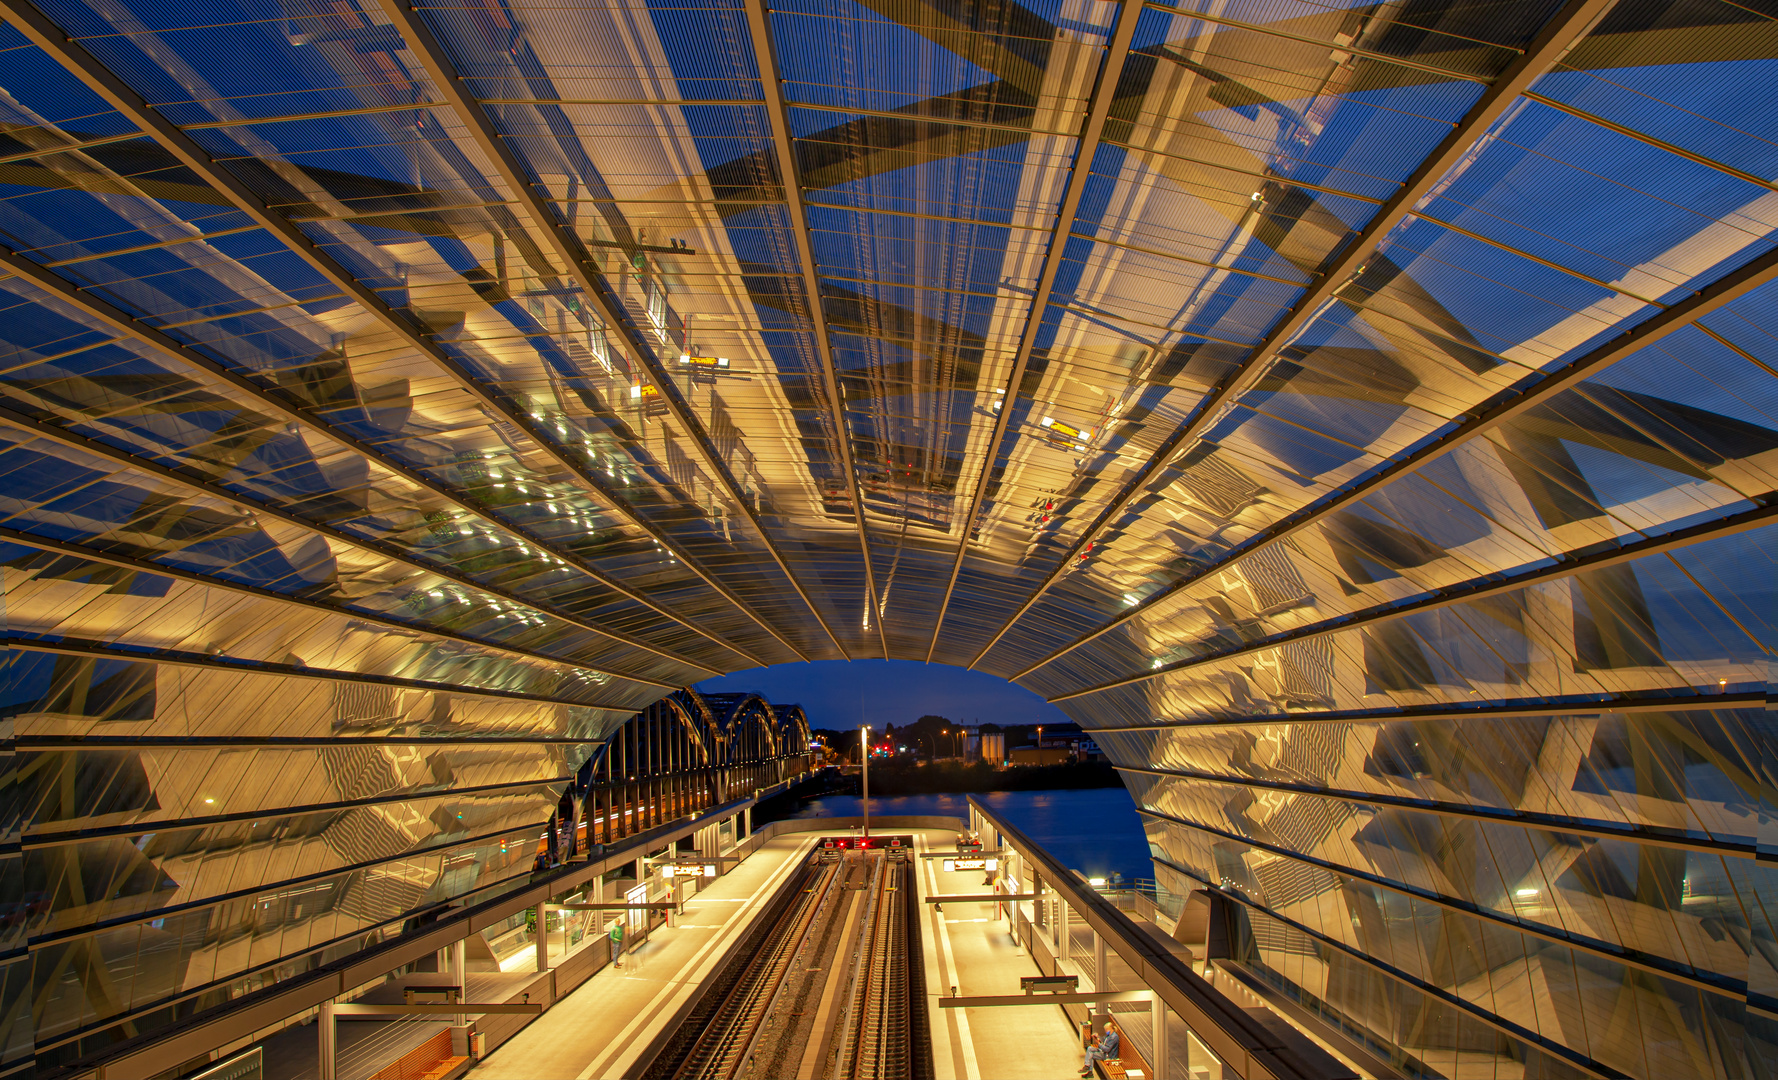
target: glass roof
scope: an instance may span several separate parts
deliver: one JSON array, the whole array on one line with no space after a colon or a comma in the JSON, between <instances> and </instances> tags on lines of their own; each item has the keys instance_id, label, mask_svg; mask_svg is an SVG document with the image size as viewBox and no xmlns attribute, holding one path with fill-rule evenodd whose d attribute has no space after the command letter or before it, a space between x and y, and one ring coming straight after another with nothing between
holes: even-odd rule
<instances>
[{"instance_id":1,"label":"glass roof","mask_svg":"<svg viewBox=\"0 0 1778 1080\"><path fill-rule=\"evenodd\" d=\"M1265 565L1303 599L1274 618L1292 626L1335 618L1743 510L1770 489L1771 393L1758 281L1725 305L1696 295L1767 252L1775 208L1757 11L1730 3L1618 4L1607 14L1545 4L1424 4L1387 12L1303 3L986 5L810 0L767 11L744 3L571 5L50 4L4 30L14 69L2 226L29 273L12 277L6 407L52 442L8 437L13 477L74 435L97 444L116 501L19 486L10 528L105 549L148 480L128 464L140 459L214 486L249 523L279 516L283 547L376 564L377 586L196 551L205 526L151 526L138 555L248 582L381 606L425 627L463 624L408 600L444 578L545 628L544 654L667 682L789 658L957 658L1010 677L1070 649L1030 678L1055 693L1139 673L1133 659L1194 651L1187 609ZM1600 362L1600 349L1660 316L1665 340ZM1502 423L1476 423L1529 393L1538 402Z\"/></svg>"},{"instance_id":2,"label":"glass roof","mask_svg":"<svg viewBox=\"0 0 1778 1080\"><path fill-rule=\"evenodd\" d=\"M969 665L1031 686L1094 730L1473 708L1560 709L1766 691L1772 647L1778 475L1778 11L1766 0L1423 0L1372 6L1285 0L786 0L404 3L376 0L7 0L0 114L0 498L8 641L466 687L624 713L714 673L800 660L888 657ZM1127 765L1151 753L1129 733L1106 744Z\"/></svg>"}]
</instances>

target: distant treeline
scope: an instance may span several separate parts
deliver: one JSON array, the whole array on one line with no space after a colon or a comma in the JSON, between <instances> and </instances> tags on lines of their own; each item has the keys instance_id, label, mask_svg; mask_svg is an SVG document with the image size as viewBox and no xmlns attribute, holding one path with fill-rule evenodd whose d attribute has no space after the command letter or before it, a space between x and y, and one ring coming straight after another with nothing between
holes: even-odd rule
<instances>
[{"instance_id":1,"label":"distant treeline","mask_svg":"<svg viewBox=\"0 0 1778 1080\"><path fill-rule=\"evenodd\" d=\"M1111 764L1096 762L1066 762L1054 765L1020 766L997 770L984 763L965 764L941 761L923 765L901 762L870 766L871 795L893 795L1116 787L1123 783Z\"/></svg>"}]
</instances>

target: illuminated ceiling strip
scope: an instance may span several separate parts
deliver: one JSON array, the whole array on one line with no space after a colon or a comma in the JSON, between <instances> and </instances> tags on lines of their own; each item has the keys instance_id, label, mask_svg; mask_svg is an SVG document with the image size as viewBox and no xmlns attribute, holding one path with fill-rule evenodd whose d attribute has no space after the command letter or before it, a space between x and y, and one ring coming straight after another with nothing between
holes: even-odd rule
<instances>
[{"instance_id":1,"label":"illuminated ceiling strip","mask_svg":"<svg viewBox=\"0 0 1778 1080\"><path fill-rule=\"evenodd\" d=\"M1138 813L1219 837L1305 865L1315 866L1339 878L1354 880L1482 922L1667 979L1715 995L1746 1002L1747 981L1698 977L1693 969L1662 957L1597 939L1585 938L1547 924L1511 917L1477 903L1396 881L1365 870L1313 856L1249 836L1244 836L1145 807L1140 807Z\"/></svg>"},{"instance_id":2,"label":"illuminated ceiling strip","mask_svg":"<svg viewBox=\"0 0 1778 1080\"><path fill-rule=\"evenodd\" d=\"M1370 608L1299 629L1282 632L1242 646L1185 659L1141 673L1047 699L1054 703L1099 693L1234 658L1357 629L1379 623L1493 597L1605 567L1675 551L1700 542L1722 538L1778 522L1778 494L1768 493L1765 505L1710 522L1582 556L1559 555L1560 562L1512 577L1493 576L1439 591L1420 600Z\"/></svg>"},{"instance_id":3,"label":"illuminated ceiling strip","mask_svg":"<svg viewBox=\"0 0 1778 1080\"><path fill-rule=\"evenodd\" d=\"M127 451L36 420L0 404L0 420L39 438L104 459L122 469L129 469L228 504L249 515L266 515L305 531L324 536L335 543L374 555L415 571L452 581L463 587L513 603L624 646L641 650L696 671L721 675L722 671L620 632L604 628L547 604L497 586L484 584L451 568L430 564L385 541L362 538L307 519L283 509L249 499L222 486L140 458ZM536 563L539 573L547 572L541 562ZM653 683L650 679L627 675L623 676ZM103 421L86 420L96 425Z\"/></svg>"},{"instance_id":4,"label":"illuminated ceiling strip","mask_svg":"<svg viewBox=\"0 0 1778 1080\"><path fill-rule=\"evenodd\" d=\"M967 512L958 519L958 544L949 577L934 624L925 662L932 662L975 524L995 472L995 468L1037 336L1040 332L1078 208L1092 175L1091 168L1143 8L1136 0L1123 0L1093 88L1065 194L1059 207L1020 343L1004 390L1007 403L996 412L993 428L982 448L983 458L975 488L967 505Z\"/></svg>"},{"instance_id":5,"label":"illuminated ceiling strip","mask_svg":"<svg viewBox=\"0 0 1778 1080\"><path fill-rule=\"evenodd\" d=\"M775 637L782 638L648 519L633 510L545 435L528 415L510 405L386 303L374 290L356 279L290 219L279 214L235 176L219 165L194 139L152 108L144 98L79 45L27 0L0 0L0 16L120 113L151 136L188 169L282 242L322 277L363 307L378 323L435 364L483 407L524 433L553 463L569 472L599 502L652 537L695 574Z\"/></svg>"},{"instance_id":6,"label":"illuminated ceiling strip","mask_svg":"<svg viewBox=\"0 0 1778 1080\"><path fill-rule=\"evenodd\" d=\"M1617 0L1569 0L1542 29L1530 47L1495 80L1461 120L1323 272L1323 276L1262 339L1234 373L1202 401L1196 410L1158 446L1148 464L1136 473L1082 533L1058 563L967 666L974 668L1075 562L1087 545L1137 497L1181 445L1196 441L1221 416L1224 405L1248 390L1262 377L1278 348L1305 327L1313 316L1364 266L1378 244L1468 151L1473 143L1512 106L1524 90L1553 65L1614 6ZM1059 652L1012 677L1018 679L1055 659ZM1161 7L1176 14L1203 16Z\"/></svg>"},{"instance_id":7,"label":"illuminated ceiling strip","mask_svg":"<svg viewBox=\"0 0 1778 1080\"><path fill-rule=\"evenodd\" d=\"M440 683L402 677L208 655L175 650L147 649L62 638L56 641L45 641L0 634L0 648L203 670L227 669L231 674L254 674L290 678L375 685L445 694L489 698L516 702L566 706L628 714L636 712L634 704L604 704L541 694L483 687L472 684ZM106 737L88 736L32 736L42 744L58 741L107 744ZM471 729L452 738L457 742L501 741L497 731L481 737ZM120 744L134 744L153 741L152 737L116 736ZM587 739L572 739L573 743L586 743ZM20 735L21 744L28 739Z\"/></svg>"},{"instance_id":8,"label":"illuminated ceiling strip","mask_svg":"<svg viewBox=\"0 0 1778 1080\"><path fill-rule=\"evenodd\" d=\"M90 291L81 289L41 266L0 246L0 265L86 316L181 365L224 384L285 423L302 426L322 438L358 454L382 468L443 499L459 511L499 531L513 535L577 567L585 575L622 596L763 667L764 662L592 567L581 557L500 518L373 447L317 418L311 411L294 406L235 371L106 302Z\"/></svg>"},{"instance_id":9,"label":"illuminated ceiling strip","mask_svg":"<svg viewBox=\"0 0 1778 1080\"><path fill-rule=\"evenodd\" d=\"M375 625L417 637L427 637L545 664L557 669L574 668L607 677L669 690L676 689L672 684L612 673L579 662L510 645L502 644L419 623L409 623L372 612L337 606L308 598L289 595L135 557L115 554L75 543L50 539L0 526L0 540L50 553L183 581L252 598Z\"/></svg>"},{"instance_id":10,"label":"illuminated ceiling strip","mask_svg":"<svg viewBox=\"0 0 1778 1080\"><path fill-rule=\"evenodd\" d=\"M526 166L518 159L485 108L467 95L465 83L417 8L400 0L378 0L378 8L390 18L441 94L450 105L511 195L521 202L534 225L547 236L550 246L625 348L651 376L661 399L687 438L695 455L723 488L760 539L761 544L843 659L849 655L789 566L673 377L641 336L591 260L583 243L565 226L529 178ZM806 661L810 658L744 605L743 609L797 656Z\"/></svg>"},{"instance_id":11,"label":"illuminated ceiling strip","mask_svg":"<svg viewBox=\"0 0 1778 1080\"><path fill-rule=\"evenodd\" d=\"M746 16L767 105L777 163L801 268L805 295L821 365L822 382L855 523L866 586L866 621L874 621L883 658L891 657L884 624L885 612L879 609L862 493L853 453L851 430L846 418L816 264L807 209L802 199L789 116L782 93L780 73L765 0L745 0Z\"/></svg>"},{"instance_id":12,"label":"illuminated ceiling strip","mask_svg":"<svg viewBox=\"0 0 1778 1080\"><path fill-rule=\"evenodd\" d=\"M1306 507L1254 535L1214 563L1144 598L1141 603L1013 676L1020 679L1152 609L1154 605L1248 555L1284 541L1365 500L1389 484L1414 473L1461 446L1569 390L1613 364L1688 326L1706 330L1699 320L1778 278L1778 252L1776 248L1666 309L1522 392L1510 389L1496 396L1492 405L1479 406L1468 419L1439 438L1329 500Z\"/></svg>"}]
</instances>

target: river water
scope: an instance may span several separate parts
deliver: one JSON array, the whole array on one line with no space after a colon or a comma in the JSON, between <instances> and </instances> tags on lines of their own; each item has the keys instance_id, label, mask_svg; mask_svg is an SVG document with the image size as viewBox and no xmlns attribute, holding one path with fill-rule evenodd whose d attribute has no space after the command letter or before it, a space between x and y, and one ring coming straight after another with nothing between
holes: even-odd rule
<instances>
[{"instance_id":1,"label":"river water","mask_svg":"<svg viewBox=\"0 0 1778 1080\"><path fill-rule=\"evenodd\" d=\"M1127 880L1154 877L1147 841L1129 792L1121 786L1113 788L979 793L975 797L1067 865L1089 877L1108 877L1115 871ZM917 794L871 797L872 816L947 815L968 820L967 794ZM789 816L798 818L860 816L862 799L855 796L828 796L814 799Z\"/></svg>"}]
</instances>

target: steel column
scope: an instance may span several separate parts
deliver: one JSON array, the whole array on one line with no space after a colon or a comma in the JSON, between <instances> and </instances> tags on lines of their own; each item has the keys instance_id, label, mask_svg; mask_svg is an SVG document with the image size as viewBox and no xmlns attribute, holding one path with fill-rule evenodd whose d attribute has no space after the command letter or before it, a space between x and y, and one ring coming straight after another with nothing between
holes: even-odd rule
<instances>
[{"instance_id":1,"label":"steel column","mask_svg":"<svg viewBox=\"0 0 1778 1080\"><path fill-rule=\"evenodd\" d=\"M378 0L378 8L390 18L430 77L440 97L462 123L513 198L518 201L551 248L624 347L650 375L661 398L680 425L693 450L759 536L761 544L843 658L850 657L784 559L726 463L717 452L705 428L679 390L674 378L640 335L590 259L583 242L566 227L538 191L525 166L491 120L485 108L467 95L467 86L417 6L394 0ZM810 659L775 630L745 610L803 661Z\"/></svg>"},{"instance_id":2,"label":"steel column","mask_svg":"<svg viewBox=\"0 0 1778 1080\"><path fill-rule=\"evenodd\" d=\"M1123 0L1100 66L1079 138L1070 178L1058 211L1024 330L991 432L984 446L981 469L965 515L958 522L958 546L935 621L925 662L932 662L944 622L982 504L993 481L1001 443L1010 424L1037 336L1040 332L1078 208L1090 178L1093 159L1102 137L1105 122L1129 53L1131 42L1143 9L1138 0Z\"/></svg>"}]
</instances>

